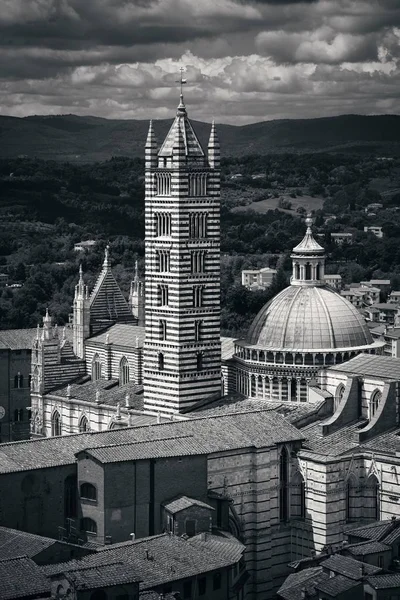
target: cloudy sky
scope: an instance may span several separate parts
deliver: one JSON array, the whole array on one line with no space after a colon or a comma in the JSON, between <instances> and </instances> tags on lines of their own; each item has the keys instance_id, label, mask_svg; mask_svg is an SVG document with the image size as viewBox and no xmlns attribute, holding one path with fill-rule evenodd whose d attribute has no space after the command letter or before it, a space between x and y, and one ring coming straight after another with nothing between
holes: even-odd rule
<instances>
[{"instance_id":1,"label":"cloudy sky","mask_svg":"<svg viewBox=\"0 0 400 600\"><path fill-rule=\"evenodd\" d=\"M185 100L192 118L239 124L281 118L315 117L351 113L400 113L400 0L0 0L0 114L16 116L69 113L115 118L171 118L179 95L176 82L181 65L186 72Z\"/></svg>"}]
</instances>

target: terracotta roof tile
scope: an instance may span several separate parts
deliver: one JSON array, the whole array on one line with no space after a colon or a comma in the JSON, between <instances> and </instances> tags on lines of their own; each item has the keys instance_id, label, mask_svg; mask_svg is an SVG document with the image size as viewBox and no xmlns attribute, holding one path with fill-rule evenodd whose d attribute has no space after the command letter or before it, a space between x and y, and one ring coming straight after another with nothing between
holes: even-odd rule
<instances>
[{"instance_id":1,"label":"terracotta roof tile","mask_svg":"<svg viewBox=\"0 0 400 600\"><path fill-rule=\"evenodd\" d=\"M318 583L316 587L319 591L324 592L330 595L335 597L340 594L355 587L362 585L361 580L357 580L351 579L342 575L336 575Z\"/></svg>"},{"instance_id":2,"label":"terracotta roof tile","mask_svg":"<svg viewBox=\"0 0 400 600\"><path fill-rule=\"evenodd\" d=\"M128 451L129 444L138 456L146 451L158 440L165 440L158 448L168 453L179 451L174 449L174 438L184 438L179 441L181 454L209 453L249 447L260 448L303 439L303 435L282 416L272 411L256 411L242 414L235 414L223 416L197 418L138 427L132 427L95 433L85 433L2 444L0 448L0 473L43 468L74 463L76 459L75 454L85 449L127 444L121 452ZM104 454L108 453L111 458L115 450L105 450ZM144 442L142 451L138 442Z\"/></svg>"},{"instance_id":3,"label":"terracotta roof tile","mask_svg":"<svg viewBox=\"0 0 400 600\"><path fill-rule=\"evenodd\" d=\"M35 564L31 559L26 556L22 556L0 561L0 596L1 600L8 600L17 599L19 600L25 596L30 597L37 595L49 594L50 590L50 583L47 578L42 572L40 567Z\"/></svg>"},{"instance_id":4,"label":"terracotta roof tile","mask_svg":"<svg viewBox=\"0 0 400 600\"><path fill-rule=\"evenodd\" d=\"M198 506L210 510L214 511L215 509L209 505L199 500L182 495L181 496L163 504L163 505L170 513L175 514L190 507L194 506Z\"/></svg>"},{"instance_id":5,"label":"terracotta roof tile","mask_svg":"<svg viewBox=\"0 0 400 600\"><path fill-rule=\"evenodd\" d=\"M368 583L375 589L381 589L400 588L400 573L395 573L391 574L375 575L367 578Z\"/></svg>"},{"instance_id":6,"label":"terracotta roof tile","mask_svg":"<svg viewBox=\"0 0 400 600\"><path fill-rule=\"evenodd\" d=\"M334 554L320 564L324 568L354 580L359 580L364 575L371 575L382 571L382 569L364 562L359 561L351 557Z\"/></svg>"},{"instance_id":7,"label":"terracotta roof tile","mask_svg":"<svg viewBox=\"0 0 400 600\"><path fill-rule=\"evenodd\" d=\"M227 567L237 563L238 552L236 547L232 544L228 544L224 552L214 552L207 544L193 543L180 537L167 534L163 534L119 544L104 546L97 553L86 556L81 559L58 565L47 565L42 568L44 573L49 575L87 567L98 567L103 569L105 565L121 562L128 566L131 573L140 575L141 580L140 589L147 589L170 582Z\"/></svg>"}]
</instances>

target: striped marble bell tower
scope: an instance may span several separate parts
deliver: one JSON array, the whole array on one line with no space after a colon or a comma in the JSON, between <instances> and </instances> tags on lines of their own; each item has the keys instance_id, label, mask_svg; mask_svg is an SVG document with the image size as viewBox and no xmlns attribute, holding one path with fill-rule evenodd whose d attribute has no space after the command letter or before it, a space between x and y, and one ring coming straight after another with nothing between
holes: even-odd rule
<instances>
[{"instance_id":1,"label":"striped marble bell tower","mask_svg":"<svg viewBox=\"0 0 400 600\"><path fill-rule=\"evenodd\" d=\"M146 165L146 189L145 212L146 217L145 250L146 287L145 318L146 331L144 353L144 409L167 413L177 413L189 407L195 402L220 395L221 385L220 301L220 150L214 122L211 129L207 156L203 150L188 118L186 108L181 94L176 117L160 149L157 144L151 122L145 147Z\"/></svg>"}]
</instances>

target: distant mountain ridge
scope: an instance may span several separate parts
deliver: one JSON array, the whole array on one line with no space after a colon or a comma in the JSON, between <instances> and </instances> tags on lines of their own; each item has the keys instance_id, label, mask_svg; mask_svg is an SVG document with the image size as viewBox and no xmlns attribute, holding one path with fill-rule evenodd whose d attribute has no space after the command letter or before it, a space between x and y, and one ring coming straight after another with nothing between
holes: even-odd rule
<instances>
[{"instance_id":1,"label":"distant mountain ridge","mask_svg":"<svg viewBox=\"0 0 400 600\"><path fill-rule=\"evenodd\" d=\"M311 119L291 119L267 121L241 126L218 124L218 130L223 156L240 156L253 154L327 152L370 153L386 156L400 156L400 115L343 115ZM143 157L145 140L148 128L148 120L114 120L97 117L81 117L74 115L34 116L21 118L17 117L0 116L0 158L8 158L23 155L45 159L86 162L106 160L114 156ZM211 124L192 120L196 132L203 146L207 144ZM155 132L160 143L166 135L173 119L154 121Z\"/></svg>"}]
</instances>

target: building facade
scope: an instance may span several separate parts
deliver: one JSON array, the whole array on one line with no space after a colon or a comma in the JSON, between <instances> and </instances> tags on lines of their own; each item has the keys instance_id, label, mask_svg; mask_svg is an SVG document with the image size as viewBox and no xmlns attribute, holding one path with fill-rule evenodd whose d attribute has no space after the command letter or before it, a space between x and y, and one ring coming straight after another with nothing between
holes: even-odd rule
<instances>
[{"instance_id":1,"label":"building facade","mask_svg":"<svg viewBox=\"0 0 400 600\"><path fill-rule=\"evenodd\" d=\"M144 351L144 408L164 413L178 412L205 398L219 394L221 387L220 301L220 151L215 126L211 129L207 155L201 147L191 124L181 95L176 117L163 144L158 148L151 123L146 144L146 222L145 243L146 265L146 337Z\"/></svg>"}]
</instances>

